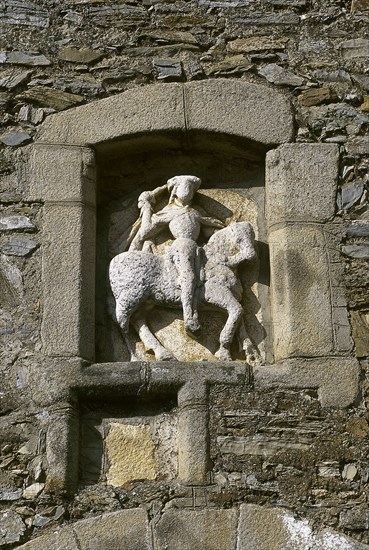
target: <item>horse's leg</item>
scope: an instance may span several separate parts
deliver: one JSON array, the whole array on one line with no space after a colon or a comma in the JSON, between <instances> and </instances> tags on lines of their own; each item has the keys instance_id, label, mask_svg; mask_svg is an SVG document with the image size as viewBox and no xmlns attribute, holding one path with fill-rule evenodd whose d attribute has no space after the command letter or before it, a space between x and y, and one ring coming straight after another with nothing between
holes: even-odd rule
<instances>
[{"instance_id":1,"label":"horse's leg","mask_svg":"<svg viewBox=\"0 0 369 550\"><path fill-rule=\"evenodd\" d=\"M129 326L130 318L137 304L133 304L126 300L122 300L120 296L116 301L116 309L115 311L116 319L122 331L124 341L128 350L130 357L130 361L139 361L139 359L136 355L133 347L129 338Z\"/></svg>"},{"instance_id":2,"label":"horse's leg","mask_svg":"<svg viewBox=\"0 0 369 550\"><path fill-rule=\"evenodd\" d=\"M138 333L140 338L144 345L146 350L152 350L155 355L155 360L160 361L176 360L176 358L172 355L170 351L163 347L152 332L150 330L146 323L145 315L143 311L139 311L134 314L132 319L132 323Z\"/></svg>"},{"instance_id":3,"label":"horse's leg","mask_svg":"<svg viewBox=\"0 0 369 550\"><path fill-rule=\"evenodd\" d=\"M240 342L240 346L244 350L247 363L254 365L259 364L261 360L259 352L247 333L245 325L243 318L242 318L239 326L239 330L238 334Z\"/></svg>"},{"instance_id":4,"label":"horse's leg","mask_svg":"<svg viewBox=\"0 0 369 550\"><path fill-rule=\"evenodd\" d=\"M228 315L226 323L221 332L219 340L220 346L215 355L219 360L228 361L232 360L231 354L229 349L236 331L242 318L243 312L243 308L228 288L215 285L206 285L206 291L205 298L207 302L217 306L227 311Z\"/></svg>"}]
</instances>

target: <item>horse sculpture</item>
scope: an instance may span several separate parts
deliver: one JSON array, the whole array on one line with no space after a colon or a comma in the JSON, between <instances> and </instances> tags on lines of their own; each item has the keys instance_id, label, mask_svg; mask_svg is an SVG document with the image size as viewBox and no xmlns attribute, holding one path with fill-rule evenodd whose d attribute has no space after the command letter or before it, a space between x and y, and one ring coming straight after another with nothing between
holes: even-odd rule
<instances>
[{"instance_id":1,"label":"horse sculpture","mask_svg":"<svg viewBox=\"0 0 369 550\"><path fill-rule=\"evenodd\" d=\"M158 340L150 330L146 322L146 312L157 305L177 308L181 306L181 297L176 268L169 255L157 256L150 252L132 250L115 256L110 263L109 272L110 286L116 302L115 318L122 330L124 338L132 360L137 360L128 336L130 321L136 329L146 349L154 352L156 360L171 360L176 359ZM198 300L201 310L214 308L224 310L228 316L219 338L219 348L215 354L218 359L224 361L232 360L230 347L237 330L248 362L254 360L256 351L246 332L243 321L243 309L240 303L242 296L242 286L236 274L236 268L243 261L251 261L256 258L253 227L247 222L233 222L226 228L216 231L202 248L203 256L203 271L202 282L198 288Z\"/></svg>"}]
</instances>

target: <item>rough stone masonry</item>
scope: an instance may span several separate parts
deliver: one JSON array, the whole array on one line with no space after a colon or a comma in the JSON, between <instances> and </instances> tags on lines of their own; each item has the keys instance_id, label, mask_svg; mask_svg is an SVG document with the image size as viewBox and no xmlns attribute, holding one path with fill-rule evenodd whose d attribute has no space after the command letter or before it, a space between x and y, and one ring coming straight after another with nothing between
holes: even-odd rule
<instances>
[{"instance_id":1,"label":"rough stone masonry","mask_svg":"<svg viewBox=\"0 0 369 550\"><path fill-rule=\"evenodd\" d=\"M369 438L368 393L369 322L369 35L369 4L367 0L63 0L0 0L0 412L0 549L155 549L349 550L369 548ZM147 315L152 331L179 361L155 362L131 332L140 360L132 363L112 314L106 268L139 215L136 200L178 174L194 174L204 181L193 208L224 223L250 222L256 231L258 265L236 272L243 286L244 323L262 359L254 365L234 343L230 364L215 359L223 318L200 313L206 342L187 337L179 314L163 309Z\"/></svg>"}]
</instances>

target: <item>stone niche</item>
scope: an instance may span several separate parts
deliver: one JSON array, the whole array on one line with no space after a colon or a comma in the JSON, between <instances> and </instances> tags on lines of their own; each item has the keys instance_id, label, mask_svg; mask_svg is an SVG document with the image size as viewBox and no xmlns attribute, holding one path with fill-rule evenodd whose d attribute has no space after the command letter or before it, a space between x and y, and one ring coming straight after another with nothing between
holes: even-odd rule
<instances>
[{"instance_id":1,"label":"stone niche","mask_svg":"<svg viewBox=\"0 0 369 550\"><path fill-rule=\"evenodd\" d=\"M169 480L178 478L178 417L175 406L175 399L166 396L165 400L150 399L148 403L137 403L137 399L125 399L124 406L118 401L111 400L107 403L103 401L82 401L80 407L80 429L81 433L80 452L80 482L84 485L105 482L109 485L118 487L125 486L131 481L144 480Z\"/></svg>"},{"instance_id":2,"label":"stone niche","mask_svg":"<svg viewBox=\"0 0 369 550\"><path fill-rule=\"evenodd\" d=\"M350 355L352 345L338 257L341 227L334 223L339 148L333 144L293 143L293 120L289 101L275 91L243 81L220 80L158 85L131 90L117 96L48 117L41 128L33 149L30 179L30 197L43 200L43 263L42 384L35 384L35 396L51 410L47 444L49 470L47 487L72 488L77 484L80 465L84 482L107 481L118 485L126 479L151 479L161 474L191 485L208 483L210 476L208 387L215 384L246 385L258 389L287 388L316 390L322 406L345 407L354 402L358 391L359 368ZM244 286L243 306L246 327L261 356L257 365L249 365L235 347L232 351L233 362L220 362L213 356L224 317L220 314L202 314L204 337L194 341L184 333L180 310L155 309L148 318L152 328L178 361L156 362L140 345L134 332L129 334L140 360L131 363L119 331L111 316L112 306L106 271L111 258L123 249L126 232L138 217L137 198L141 191L151 190L179 174L194 174L204 181L195 198L196 207L224 222L249 221L255 228L259 262L241 267L239 274ZM146 448L147 470L131 471L132 461L121 460L120 441L132 450L136 446ZM163 410L159 407L143 412L134 399L143 395L176 402L176 407ZM159 253L169 237L165 235L155 243ZM130 395L129 407L111 405L111 399L121 403ZM155 465L168 460L160 474ZM95 458L91 464L85 457L91 453Z\"/></svg>"},{"instance_id":3,"label":"stone niche","mask_svg":"<svg viewBox=\"0 0 369 550\"><path fill-rule=\"evenodd\" d=\"M165 143L158 134L142 144L139 151L109 150L98 156L97 250L96 319L96 362L127 361L129 356L119 327L113 318L115 303L107 282L107 267L111 259L124 250L128 233L139 216L137 198L140 192L163 185L170 177L180 174L193 174L201 178L202 184L195 196L193 207L205 215L213 217L227 225L234 221L247 221L251 223L256 234L259 261L241 265L237 272L243 287L242 303L246 330L264 360L270 348L268 344L269 322L268 288L269 282L269 266L264 217L264 164L250 147L245 148L236 143L229 144L226 139L218 137L216 146L208 139L203 138L200 145L195 137L189 136L186 148L175 135ZM226 321L226 313L215 310L200 311L201 335L197 338L192 338L185 332L181 310L156 306L147 316L148 325L161 343L178 361L218 361L214 354L219 346L219 335ZM137 358L144 361L154 360L153 353L145 350L133 328L129 336ZM160 255L171 240L169 232L164 232L156 239L154 253ZM245 360L245 356L234 341L232 356L235 360ZM155 206L156 211L165 206L168 197L168 192Z\"/></svg>"}]
</instances>

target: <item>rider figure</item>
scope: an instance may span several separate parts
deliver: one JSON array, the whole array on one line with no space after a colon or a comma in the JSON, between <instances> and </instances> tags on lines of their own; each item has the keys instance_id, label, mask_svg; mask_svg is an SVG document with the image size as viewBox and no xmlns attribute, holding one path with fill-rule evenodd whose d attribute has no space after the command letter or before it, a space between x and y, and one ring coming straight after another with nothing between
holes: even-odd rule
<instances>
[{"instance_id":1,"label":"rider figure","mask_svg":"<svg viewBox=\"0 0 369 550\"><path fill-rule=\"evenodd\" d=\"M132 241L129 250L138 250L147 249L150 244L150 240L164 229L168 227L175 241L167 248L167 255L173 262L176 268L180 287L184 321L186 332L197 333L200 328L197 309L198 301L198 286L201 279L201 270L200 251L197 241L202 225L218 228L224 227L222 223L216 219L202 216L198 211L191 207L192 200L201 183L200 179L194 176L176 176L168 180L167 184L150 191L142 193L139 198L138 205L141 210L141 226ZM167 205L160 211L153 213L152 207L155 203L157 197L166 191L170 191L170 197Z\"/></svg>"}]
</instances>

